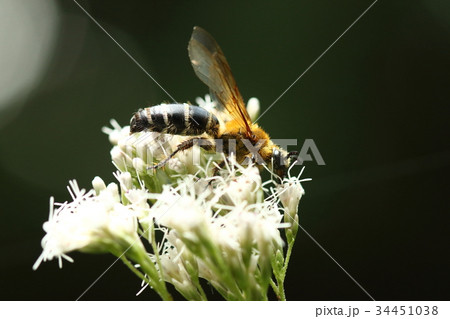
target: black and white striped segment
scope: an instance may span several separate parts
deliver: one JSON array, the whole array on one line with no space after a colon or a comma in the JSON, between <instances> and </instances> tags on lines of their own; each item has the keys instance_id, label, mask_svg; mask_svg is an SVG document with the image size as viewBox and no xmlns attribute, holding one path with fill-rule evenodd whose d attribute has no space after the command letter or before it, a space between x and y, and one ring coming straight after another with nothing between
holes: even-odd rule
<instances>
[{"instance_id":1,"label":"black and white striped segment","mask_svg":"<svg viewBox=\"0 0 450 319\"><path fill-rule=\"evenodd\" d=\"M185 104L162 104L143 109L136 112L131 120L130 127L130 134L146 130L168 134L181 135L187 135L191 136L200 135L206 132L212 135L219 130L219 122L217 117L203 108L196 106Z\"/></svg>"}]
</instances>

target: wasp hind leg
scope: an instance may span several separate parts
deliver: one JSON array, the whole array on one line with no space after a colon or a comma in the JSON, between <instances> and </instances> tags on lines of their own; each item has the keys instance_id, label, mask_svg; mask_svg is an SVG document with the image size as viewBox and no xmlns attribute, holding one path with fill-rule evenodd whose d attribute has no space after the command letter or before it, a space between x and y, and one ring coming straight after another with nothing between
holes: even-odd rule
<instances>
[{"instance_id":1,"label":"wasp hind leg","mask_svg":"<svg viewBox=\"0 0 450 319\"><path fill-rule=\"evenodd\" d=\"M166 158L157 164L153 166L148 167L148 169L157 169L165 166L169 160L175 156L178 152L190 149L191 148L196 144L199 144L199 146L208 151L213 150L214 148L214 143L212 142L207 138L200 138L196 137L198 138L193 138L185 141L179 144L175 150ZM203 141L201 142L203 143L198 143L199 140Z\"/></svg>"}]
</instances>

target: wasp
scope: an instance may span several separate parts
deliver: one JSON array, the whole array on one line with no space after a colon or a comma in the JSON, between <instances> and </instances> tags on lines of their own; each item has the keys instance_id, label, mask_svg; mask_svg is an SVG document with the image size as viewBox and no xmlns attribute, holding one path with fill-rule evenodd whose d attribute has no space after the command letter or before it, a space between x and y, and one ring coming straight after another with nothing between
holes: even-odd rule
<instances>
[{"instance_id":1,"label":"wasp","mask_svg":"<svg viewBox=\"0 0 450 319\"><path fill-rule=\"evenodd\" d=\"M231 153L231 147L238 163L255 161L259 164L267 163L272 171L282 179L286 174L291 163L291 159L297 157L298 152L288 152L272 142L268 134L257 124L251 120L228 63L220 47L211 35L199 26L194 28L188 47L189 57L195 73L200 80L209 87L211 95L216 102L218 109L223 116L218 116L201 107L187 104L164 104L141 109L133 115L130 125L130 134L147 130L166 134L192 136L178 145L176 149L166 158L151 168L161 168L177 153L190 148L197 144L207 151L216 150L217 141L221 141L222 145L221 150L228 157Z\"/></svg>"}]
</instances>

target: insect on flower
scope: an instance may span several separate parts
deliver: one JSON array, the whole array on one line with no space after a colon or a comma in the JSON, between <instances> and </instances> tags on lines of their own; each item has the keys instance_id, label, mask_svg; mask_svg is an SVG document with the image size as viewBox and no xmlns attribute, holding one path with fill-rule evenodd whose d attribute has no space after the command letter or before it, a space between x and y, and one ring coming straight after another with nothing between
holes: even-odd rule
<instances>
[{"instance_id":1,"label":"insect on flower","mask_svg":"<svg viewBox=\"0 0 450 319\"><path fill-rule=\"evenodd\" d=\"M297 157L298 152L287 152L272 142L268 134L257 124L252 122L237 86L229 65L220 47L211 35L199 26L194 28L188 47L189 57L197 77L209 87L211 95L217 103L221 115L217 116L202 107L185 104L168 104L158 105L139 110L132 118L130 126L130 134L147 130L167 134L189 136L194 137L181 142L178 146L169 156L151 168L161 168L177 153L190 148L197 144L205 150L223 152L227 156L233 153L238 163L247 163L254 160L258 165L268 164L271 170L282 179L286 174L291 163L291 159ZM224 166L223 162L218 166Z\"/></svg>"}]
</instances>

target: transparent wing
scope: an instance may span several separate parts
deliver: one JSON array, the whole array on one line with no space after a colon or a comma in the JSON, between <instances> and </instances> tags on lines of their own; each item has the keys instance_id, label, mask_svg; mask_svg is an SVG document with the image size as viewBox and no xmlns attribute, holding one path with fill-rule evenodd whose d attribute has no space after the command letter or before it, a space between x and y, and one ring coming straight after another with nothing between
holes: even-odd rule
<instances>
[{"instance_id":1,"label":"transparent wing","mask_svg":"<svg viewBox=\"0 0 450 319\"><path fill-rule=\"evenodd\" d=\"M211 94L228 112L232 117L235 120L245 129L248 136L252 135L250 127L251 120L235 81L228 63L222 51L217 43L209 33L200 27L194 27L192 35L188 46L189 56L196 75L210 88Z\"/></svg>"}]
</instances>

